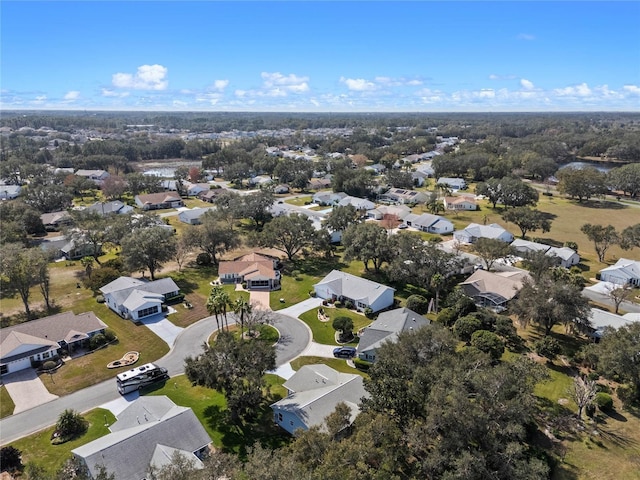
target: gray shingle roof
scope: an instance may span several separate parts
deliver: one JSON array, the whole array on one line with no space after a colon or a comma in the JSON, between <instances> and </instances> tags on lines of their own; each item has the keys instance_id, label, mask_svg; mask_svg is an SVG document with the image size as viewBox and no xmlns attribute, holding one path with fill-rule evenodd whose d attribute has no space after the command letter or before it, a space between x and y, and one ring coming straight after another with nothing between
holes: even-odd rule
<instances>
[{"instance_id":1,"label":"gray shingle roof","mask_svg":"<svg viewBox=\"0 0 640 480\"><path fill-rule=\"evenodd\" d=\"M165 454L176 450L193 453L210 443L211 439L191 409L174 405L159 418L147 414L147 420L144 419L144 412L162 412L163 405L145 403L150 397L142 397L135 401L143 404L134 406L135 419L131 412L125 411L119 416L130 423L129 428L120 428L116 431L75 449L71 452L85 461L92 474L96 475L97 465L103 464L109 473L119 480L140 480L146 476L152 460L161 463L157 446L162 446Z\"/></svg>"},{"instance_id":2,"label":"gray shingle roof","mask_svg":"<svg viewBox=\"0 0 640 480\"><path fill-rule=\"evenodd\" d=\"M364 329L360 336L359 343L357 349L358 353L377 348L386 341L394 341L400 332L416 330L430 324L429 320L423 316L409 309L404 307L380 313L374 322Z\"/></svg>"},{"instance_id":3,"label":"gray shingle roof","mask_svg":"<svg viewBox=\"0 0 640 480\"><path fill-rule=\"evenodd\" d=\"M332 290L337 294L355 300L360 300L367 299L370 306L373 302L387 290L396 291L393 288L344 272L337 270L333 270L316 285L329 284Z\"/></svg>"}]
</instances>

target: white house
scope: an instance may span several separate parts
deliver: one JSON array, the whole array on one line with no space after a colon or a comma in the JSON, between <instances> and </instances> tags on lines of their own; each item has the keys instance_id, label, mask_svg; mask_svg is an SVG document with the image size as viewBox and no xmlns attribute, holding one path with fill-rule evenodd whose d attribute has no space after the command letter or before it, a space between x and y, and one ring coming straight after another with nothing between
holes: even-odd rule
<instances>
[{"instance_id":1,"label":"white house","mask_svg":"<svg viewBox=\"0 0 640 480\"><path fill-rule=\"evenodd\" d=\"M453 233L454 239L462 243L474 243L479 238L497 239L507 243L513 242L514 236L498 224L482 225L475 223L471 223L463 230L456 231Z\"/></svg>"},{"instance_id":2,"label":"white house","mask_svg":"<svg viewBox=\"0 0 640 480\"><path fill-rule=\"evenodd\" d=\"M380 202L388 202L398 204L408 204L423 203L428 200L428 196L423 192L399 188L392 188L378 197Z\"/></svg>"},{"instance_id":3,"label":"white house","mask_svg":"<svg viewBox=\"0 0 640 480\"><path fill-rule=\"evenodd\" d=\"M197 225L201 223L201 217L209 211L215 210L215 207L204 208L202 207L194 207L196 208L181 211L178 215L179 220L183 223L191 225Z\"/></svg>"},{"instance_id":4,"label":"white house","mask_svg":"<svg viewBox=\"0 0 640 480\"><path fill-rule=\"evenodd\" d=\"M355 210L361 210L366 211L374 209L376 206L374 203L366 199L350 196L346 196L337 202L338 205L341 206L351 205L357 209Z\"/></svg>"},{"instance_id":5,"label":"white house","mask_svg":"<svg viewBox=\"0 0 640 480\"><path fill-rule=\"evenodd\" d=\"M103 202L97 202L90 206L85 209L85 211L95 212L101 216L106 216L112 214L127 214L133 211L135 209L133 207L124 203L120 201L116 200L117 201Z\"/></svg>"},{"instance_id":6,"label":"white house","mask_svg":"<svg viewBox=\"0 0 640 480\"><path fill-rule=\"evenodd\" d=\"M440 234L445 234L453 232L454 228L453 223L443 217L436 215L425 213L420 215L412 214L407 215L404 219L404 223L411 227L424 232Z\"/></svg>"},{"instance_id":7,"label":"white house","mask_svg":"<svg viewBox=\"0 0 640 480\"><path fill-rule=\"evenodd\" d=\"M314 285L314 290L318 298L344 301L342 302L351 301L357 310L362 311L369 307L374 312L385 309L393 305L395 289L369 280L336 270L333 270L318 283Z\"/></svg>"},{"instance_id":8,"label":"white house","mask_svg":"<svg viewBox=\"0 0 640 480\"><path fill-rule=\"evenodd\" d=\"M202 461L207 455L211 439L191 408L176 405L167 396L142 396L127 404L125 409L117 414L117 421L108 427L112 432L72 450L74 457L89 470L90 478L95 478L99 473L99 467L104 466L107 472L119 480L137 480L154 477L150 473L172 463L174 454L180 454L195 468L200 469L205 468Z\"/></svg>"},{"instance_id":9,"label":"white house","mask_svg":"<svg viewBox=\"0 0 640 480\"><path fill-rule=\"evenodd\" d=\"M183 181L182 185L186 192L187 196L198 196L203 193L210 190L210 185L207 183L194 183L187 181Z\"/></svg>"},{"instance_id":10,"label":"white house","mask_svg":"<svg viewBox=\"0 0 640 480\"><path fill-rule=\"evenodd\" d=\"M445 209L450 210L464 210L473 211L477 210L477 203L475 198L467 196L445 196L443 202Z\"/></svg>"},{"instance_id":11,"label":"white house","mask_svg":"<svg viewBox=\"0 0 640 480\"><path fill-rule=\"evenodd\" d=\"M145 194L136 195L134 199L137 206L144 210L148 210L172 208L176 208L184 206L183 200L177 192L159 192L161 193Z\"/></svg>"},{"instance_id":12,"label":"white house","mask_svg":"<svg viewBox=\"0 0 640 480\"><path fill-rule=\"evenodd\" d=\"M449 186L453 190L463 190L467 188L467 185L465 180L461 178L443 177L439 177L436 184L443 184Z\"/></svg>"},{"instance_id":13,"label":"white house","mask_svg":"<svg viewBox=\"0 0 640 480\"><path fill-rule=\"evenodd\" d=\"M106 171L98 169L94 170L80 169L75 172L76 176L84 177L92 181L98 185L102 185L102 183L111 175Z\"/></svg>"},{"instance_id":14,"label":"white house","mask_svg":"<svg viewBox=\"0 0 640 480\"><path fill-rule=\"evenodd\" d=\"M585 333L596 342L600 340L604 334L606 328L620 329L619 328L633 323L633 320L607 311L595 308L591 308L589 319L589 325L585 329Z\"/></svg>"},{"instance_id":15,"label":"white house","mask_svg":"<svg viewBox=\"0 0 640 480\"><path fill-rule=\"evenodd\" d=\"M165 278L147 282L129 277L122 276L99 289L103 295L107 306L123 318L137 321L145 317L162 313L162 305L173 298L179 296L179 288L171 278Z\"/></svg>"},{"instance_id":16,"label":"white house","mask_svg":"<svg viewBox=\"0 0 640 480\"><path fill-rule=\"evenodd\" d=\"M313 203L320 205L329 206L333 206L337 205L343 198L347 197L347 194L343 192L331 192L326 191L322 192L318 192L313 195L312 199Z\"/></svg>"},{"instance_id":17,"label":"white house","mask_svg":"<svg viewBox=\"0 0 640 480\"><path fill-rule=\"evenodd\" d=\"M91 312L76 315L71 311L26 322L0 329L0 375L8 374L31 367L32 362L43 362L56 356L61 349L71 351L81 347L85 347L92 336L103 333L108 326Z\"/></svg>"},{"instance_id":18,"label":"white house","mask_svg":"<svg viewBox=\"0 0 640 480\"><path fill-rule=\"evenodd\" d=\"M377 350L383 343L396 341L399 334L406 331L415 331L430 324L429 320L423 316L405 307L383 312L378 315L377 319L359 333L359 342L357 348L357 354L359 358L366 361L373 362L376 360Z\"/></svg>"},{"instance_id":19,"label":"white house","mask_svg":"<svg viewBox=\"0 0 640 480\"><path fill-rule=\"evenodd\" d=\"M0 200L9 200L17 198L21 194L22 188L20 185L0 185Z\"/></svg>"},{"instance_id":20,"label":"white house","mask_svg":"<svg viewBox=\"0 0 640 480\"><path fill-rule=\"evenodd\" d=\"M411 214L411 208L405 205L380 205L374 209L367 211L367 217L377 220L382 220L385 215L392 215L396 216L400 220L404 220L404 218Z\"/></svg>"},{"instance_id":21,"label":"white house","mask_svg":"<svg viewBox=\"0 0 640 480\"><path fill-rule=\"evenodd\" d=\"M579 254L569 247L553 247L548 245L516 238L511 244L514 250L522 254L528 254L537 251L543 251L548 256L556 258L559 265L566 268L576 265L580 262L580 258Z\"/></svg>"},{"instance_id":22,"label":"white house","mask_svg":"<svg viewBox=\"0 0 640 480\"><path fill-rule=\"evenodd\" d=\"M629 284L640 288L640 261L623 258L620 258L615 264L600 271L600 280L603 281L624 285Z\"/></svg>"},{"instance_id":23,"label":"white house","mask_svg":"<svg viewBox=\"0 0 640 480\"><path fill-rule=\"evenodd\" d=\"M359 404L362 398L368 396L363 384L363 377L357 374L341 373L323 364L303 366L288 380L283 384L288 391L288 396L271 405L273 411L275 423L291 434L295 434L296 430L307 430L313 426L318 426L326 432L325 418L334 411L338 403L345 403L351 410L349 422L353 422L360 411Z\"/></svg>"}]
</instances>

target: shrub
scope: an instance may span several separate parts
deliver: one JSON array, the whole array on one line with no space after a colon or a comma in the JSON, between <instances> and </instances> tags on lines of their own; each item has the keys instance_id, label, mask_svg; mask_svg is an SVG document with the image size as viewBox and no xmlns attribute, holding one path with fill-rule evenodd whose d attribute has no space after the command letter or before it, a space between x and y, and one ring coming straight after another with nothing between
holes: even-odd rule
<instances>
[{"instance_id":1,"label":"shrub","mask_svg":"<svg viewBox=\"0 0 640 480\"><path fill-rule=\"evenodd\" d=\"M372 309L370 307L366 307L364 310L364 313L367 318L372 318L374 313Z\"/></svg>"},{"instance_id":2,"label":"shrub","mask_svg":"<svg viewBox=\"0 0 640 480\"><path fill-rule=\"evenodd\" d=\"M99 304L105 303L105 299L103 295L97 295L96 298L97 303L101 303Z\"/></svg>"},{"instance_id":3,"label":"shrub","mask_svg":"<svg viewBox=\"0 0 640 480\"><path fill-rule=\"evenodd\" d=\"M44 362L42 366L42 369L46 371L55 369L57 365L58 364L54 361L52 360L48 360Z\"/></svg>"},{"instance_id":4,"label":"shrub","mask_svg":"<svg viewBox=\"0 0 640 480\"><path fill-rule=\"evenodd\" d=\"M300 281L302 280L301 273L299 270L293 270L291 273L291 275L295 280Z\"/></svg>"},{"instance_id":5,"label":"shrub","mask_svg":"<svg viewBox=\"0 0 640 480\"><path fill-rule=\"evenodd\" d=\"M366 361L359 358L354 358L353 361L356 368L362 371L367 371L371 368L371 363Z\"/></svg>"},{"instance_id":6,"label":"shrub","mask_svg":"<svg viewBox=\"0 0 640 480\"><path fill-rule=\"evenodd\" d=\"M597 382L596 387L597 392L603 392L609 394L611 394L611 389L608 385L600 383L598 383Z\"/></svg>"},{"instance_id":7,"label":"shrub","mask_svg":"<svg viewBox=\"0 0 640 480\"><path fill-rule=\"evenodd\" d=\"M87 430L88 426L87 422L80 414L73 410L67 409L62 412L58 418L54 435L58 437L63 441L71 439L83 433Z\"/></svg>"},{"instance_id":8,"label":"shrub","mask_svg":"<svg viewBox=\"0 0 640 480\"><path fill-rule=\"evenodd\" d=\"M345 303L345 308L350 309L354 309L355 306L354 305L352 301L348 300Z\"/></svg>"},{"instance_id":9,"label":"shrub","mask_svg":"<svg viewBox=\"0 0 640 480\"><path fill-rule=\"evenodd\" d=\"M437 317L437 321L443 325L447 327L451 326L457 321L458 315L455 309L451 307L441 309Z\"/></svg>"},{"instance_id":10,"label":"shrub","mask_svg":"<svg viewBox=\"0 0 640 480\"><path fill-rule=\"evenodd\" d=\"M353 322L351 318L346 316L339 316L334 319L332 323L332 327L337 331L341 332L340 337L341 341L350 340L353 336L352 329L353 331L354 326Z\"/></svg>"},{"instance_id":11,"label":"shrub","mask_svg":"<svg viewBox=\"0 0 640 480\"><path fill-rule=\"evenodd\" d=\"M96 334L89 340L90 349L93 350L97 349L108 343L106 336L103 334Z\"/></svg>"},{"instance_id":12,"label":"shrub","mask_svg":"<svg viewBox=\"0 0 640 480\"><path fill-rule=\"evenodd\" d=\"M416 312L417 313L422 315L427 313L428 311L429 302L428 299L421 295L414 294L407 298L406 307L407 308Z\"/></svg>"},{"instance_id":13,"label":"shrub","mask_svg":"<svg viewBox=\"0 0 640 480\"><path fill-rule=\"evenodd\" d=\"M593 371L588 373L587 378L592 381L596 381L599 380L600 376L601 375L597 372Z\"/></svg>"},{"instance_id":14,"label":"shrub","mask_svg":"<svg viewBox=\"0 0 640 480\"><path fill-rule=\"evenodd\" d=\"M598 407L601 411L605 412L609 411L613 409L613 400L611 396L607 393L602 392L598 392L595 397L594 402Z\"/></svg>"},{"instance_id":15,"label":"shrub","mask_svg":"<svg viewBox=\"0 0 640 480\"><path fill-rule=\"evenodd\" d=\"M562 350L561 346L557 340L549 336L545 336L539 340L534 343L534 349L537 354L547 358L550 362L560 354Z\"/></svg>"},{"instance_id":16,"label":"shrub","mask_svg":"<svg viewBox=\"0 0 640 480\"><path fill-rule=\"evenodd\" d=\"M0 449L0 471L8 471L21 470L23 467L21 459L21 451L16 448L12 446L5 446Z\"/></svg>"},{"instance_id":17,"label":"shrub","mask_svg":"<svg viewBox=\"0 0 640 480\"><path fill-rule=\"evenodd\" d=\"M564 246L572 249L576 251L578 250L578 246L576 242L572 241L566 241L564 244Z\"/></svg>"},{"instance_id":18,"label":"shrub","mask_svg":"<svg viewBox=\"0 0 640 480\"><path fill-rule=\"evenodd\" d=\"M196 264L202 266L210 265L211 263L211 257L208 253L204 252L202 252L197 255L196 260Z\"/></svg>"},{"instance_id":19,"label":"shrub","mask_svg":"<svg viewBox=\"0 0 640 480\"><path fill-rule=\"evenodd\" d=\"M115 332L114 331L110 329L107 329L104 331L104 335L107 341L110 342L114 341L116 338Z\"/></svg>"},{"instance_id":20,"label":"shrub","mask_svg":"<svg viewBox=\"0 0 640 480\"><path fill-rule=\"evenodd\" d=\"M343 303L340 301L338 300L334 302L334 306L337 308L341 308L343 307Z\"/></svg>"},{"instance_id":21,"label":"shrub","mask_svg":"<svg viewBox=\"0 0 640 480\"><path fill-rule=\"evenodd\" d=\"M91 290L96 291L101 287L115 280L121 276L121 272L113 268L105 266L103 266L93 271L91 277L86 277L82 280L85 287Z\"/></svg>"}]
</instances>

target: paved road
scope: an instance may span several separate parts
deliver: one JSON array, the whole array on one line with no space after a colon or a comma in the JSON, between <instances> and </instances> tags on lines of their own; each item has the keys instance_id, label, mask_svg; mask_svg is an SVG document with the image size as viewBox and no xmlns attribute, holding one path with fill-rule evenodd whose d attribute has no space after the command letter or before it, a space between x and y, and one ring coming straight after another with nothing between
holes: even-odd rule
<instances>
[{"instance_id":1,"label":"paved road","mask_svg":"<svg viewBox=\"0 0 640 480\"><path fill-rule=\"evenodd\" d=\"M24 436L29 435L56 423L59 414L66 409L73 409L80 412L85 412L113 400L121 398L116 389L114 380L109 380L9 417L0 420L0 444L4 445ZM202 352L202 346L216 329L215 318L207 317L185 329L179 334L171 351L156 363L168 369L170 376L181 375L184 371L184 359L189 356L194 357ZM276 362L278 366L285 364L299 355L308 347L311 337L308 329L304 323L296 319L274 311L274 326L280 333L281 337L276 350ZM234 319L230 316L230 323L234 323Z\"/></svg>"},{"instance_id":2,"label":"paved road","mask_svg":"<svg viewBox=\"0 0 640 480\"><path fill-rule=\"evenodd\" d=\"M607 294L599 293L587 288L582 291L582 295L598 303L615 307L614 303ZM635 313L640 313L640 305L631 302L625 301L621 303L619 308L620 312Z\"/></svg>"}]
</instances>

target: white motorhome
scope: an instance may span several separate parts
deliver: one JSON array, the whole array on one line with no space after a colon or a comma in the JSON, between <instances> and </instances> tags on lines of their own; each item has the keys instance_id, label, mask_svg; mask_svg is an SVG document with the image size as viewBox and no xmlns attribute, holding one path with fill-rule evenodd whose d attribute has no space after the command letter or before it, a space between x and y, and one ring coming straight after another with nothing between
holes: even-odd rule
<instances>
[{"instance_id":1,"label":"white motorhome","mask_svg":"<svg viewBox=\"0 0 640 480\"><path fill-rule=\"evenodd\" d=\"M118 392L122 395L124 395L130 392L141 389L144 387L159 381L170 378L166 368L160 367L152 363L148 363L139 367L134 368L119 374L116 376Z\"/></svg>"}]
</instances>

